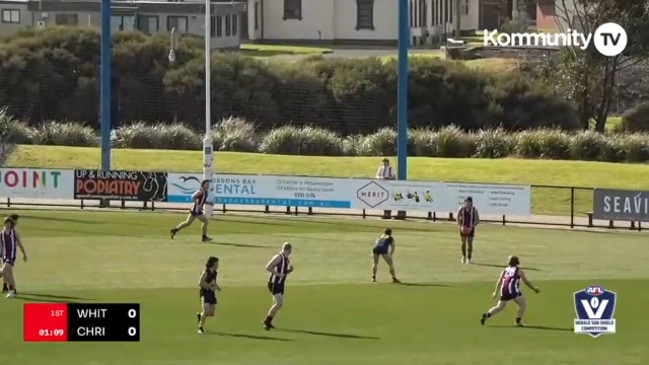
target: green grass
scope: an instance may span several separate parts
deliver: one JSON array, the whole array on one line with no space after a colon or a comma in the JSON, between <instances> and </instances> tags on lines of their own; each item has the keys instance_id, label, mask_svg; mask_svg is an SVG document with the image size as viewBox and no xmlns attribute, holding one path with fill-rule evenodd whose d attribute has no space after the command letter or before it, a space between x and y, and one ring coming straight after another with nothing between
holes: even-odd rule
<instances>
[{"instance_id":1,"label":"green grass","mask_svg":"<svg viewBox=\"0 0 649 365\"><path fill-rule=\"evenodd\" d=\"M410 51L408 55L409 58L433 58L435 59L440 58L441 52L438 50L428 50L426 51ZM379 57L380 60L387 63L387 62L397 60L398 56L397 54L392 54Z\"/></svg>"},{"instance_id":2,"label":"green grass","mask_svg":"<svg viewBox=\"0 0 649 365\"><path fill-rule=\"evenodd\" d=\"M244 44L242 44L240 48L242 54L254 57L270 57L280 55L303 55L308 56L332 53L334 51L328 48L316 47L297 46L279 45Z\"/></svg>"},{"instance_id":3,"label":"green grass","mask_svg":"<svg viewBox=\"0 0 649 365\"><path fill-rule=\"evenodd\" d=\"M470 68L476 69L480 69L485 72L492 73L505 73L518 72L519 68L518 60L510 58L483 58L485 59L467 60L461 60L457 61ZM440 50L435 50L437 51L413 52L409 53L409 58L440 58ZM397 54L392 55L382 56L378 58L384 62L392 61L397 59Z\"/></svg>"},{"instance_id":4,"label":"green grass","mask_svg":"<svg viewBox=\"0 0 649 365\"><path fill-rule=\"evenodd\" d=\"M612 116L607 118L606 126L605 126L607 131L611 132L616 130L616 128L618 128L622 121L622 117L616 116Z\"/></svg>"},{"instance_id":5,"label":"green grass","mask_svg":"<svg viewBox=\"0 0 649 365\"><path fill-rule=\"evenodd\" d=\"M381 221L222 216L212 226L216 244L198 244L199 227L190 227L172 242L166 233L183 215L159 213L21 211L20 229L30 260L16 265L21 299L0 304L0 364L39 364L100 365L132 363L157 365L202 364L206 361L236 365L347 363L351 364L560 364L617 365L645 364L649 354L646 340L649 269L645 235L633 232L607 233L546 230L488 225L479 227L474 265L460 265L457 233L454 225L394 222L397 249L395 259L398 274L407 285L391 285L384 265L379 268L379 283L369 284L369 249L380 228ZM32 344L22 342L22 304L29 301L130 302L141 303L141 343ZM501 265L510 253L519 254L530 279L543 290L538 296L526 291L528 302L527 329L512 328L515 309L508 308L482 328L478 323L479 315L493 304L490 298ZM595 282L619 293L616 314L618 333L595 339L572 333L574 314L571 294ZM270 304L263 267L285 239L295 244L291 259L296 268L288 281L285 306L274 322L281 329L266 333L259 324ZM207 256L217 254L221 260L218 316L207 322L207 336L196 335L194 314L199 308L195 281Z\"/></svg>"},{"instance_id":6,"label":"green grass","mask_svg":"<svg viewBox=\"0 0 649 365\"><path fill-rule=\"evenodd\" d=\"M485 59L480 59L461 61L468 67L481 70L488 73L510 73L519 71L519 63L517 59L507 58L483 58Z\"/></svg>"},{"instance_id":7,"label":"green grass","mask_svg":"<svg viewBox=\"0 0 649 365\"><path fill-rule=\"evenodd\" d=\"M509 159L459 159L414 157L408 159L409 179L418 180L486 182L493 183L511 183L587 187L605 187L627 189L649 189L649 165L593 162ZM380 160L374 157L324 157L268 155L260 154L219 152L216 156L216 167L218 172L265 174L278 174L353 177L372 177ZM18 167L99 168L100 150L96 148L59 147L54 146L18 146L4 165ZM200 151L134 150L113 150L112 165L114 169L184 172L202 171L202 156ZM535 214L569 215L571 194L570 189L550 188L533 188L532 209ZM576 190L575 195L576 213L580 214L592 210L592 192L588 190Z\"/></svg>"}]
</instances>

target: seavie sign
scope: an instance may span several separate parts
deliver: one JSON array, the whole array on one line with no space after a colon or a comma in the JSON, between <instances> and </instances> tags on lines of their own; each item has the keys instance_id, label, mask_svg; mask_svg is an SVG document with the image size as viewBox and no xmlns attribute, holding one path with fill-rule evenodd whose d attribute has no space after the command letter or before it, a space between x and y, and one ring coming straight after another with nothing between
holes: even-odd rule
<instances>
[{"instance_id":1,"label":"seavie sign","mask_svg":"<svg viewBox=\"0 0 649 365\"><path fill-rule=\"evenodd\" d=\"M593 198L593 218L597 219L606 220L649 222L649 191L626 190L604 189L594 189Z\"/></svg>"}]
</instances>

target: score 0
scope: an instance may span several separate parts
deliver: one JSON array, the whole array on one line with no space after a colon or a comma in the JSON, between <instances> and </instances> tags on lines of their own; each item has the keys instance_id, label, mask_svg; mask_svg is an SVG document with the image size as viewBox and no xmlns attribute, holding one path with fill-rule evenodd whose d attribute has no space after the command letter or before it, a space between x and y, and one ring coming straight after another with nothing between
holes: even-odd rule
<instances>
[{"instance_id":1,"label":"score 0","mask_svg":"<svg viewBox=\"0 0 649 365\"><path fill-rule=\"evenodd\" d=\"M137 322L137 327L133 326L129 326L127 330L128 336L133 337L137 337L137 340L133 340L135 341L139 341L139 304L137 309L133 308L128 309L127 315L130 320L138 321Z\"/></svg>"}]
</instances>

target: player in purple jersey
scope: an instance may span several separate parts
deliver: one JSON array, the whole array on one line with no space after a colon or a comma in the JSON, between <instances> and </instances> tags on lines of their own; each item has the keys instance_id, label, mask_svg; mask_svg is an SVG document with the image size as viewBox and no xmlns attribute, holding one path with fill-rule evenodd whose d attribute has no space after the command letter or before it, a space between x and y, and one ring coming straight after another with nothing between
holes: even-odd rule
<instances>
[{"instance_id":1,"label":"player in purple jersey","mask_svg":"<svg viewBox=\"0 0 649 365\"><path fill-rule=\"evenodd\" d=\"M2 266L0 269L0 274L5 280L9 290L6 298L13 298L16 296L15 287L15 280L13 270L16 259L16 253L17 249L20 249L23 255L23 260L27 262L27 257L24 248L16 231L15 230L15 222L10 217L4 218L4 227L0 234L0 240L2 248L1 256Z\"/></svg>"},{"instance_id":2,"label":"player in purple jersey","mask_svg":"<svg viewBox=\"0 0 649 365\"><path fill-rule=\"evenodd\" d=\"M475 235L475 227L479 224L480 220L479 214L477 208L473 205L473 201L472 197L467 197L464 202L464 205L457 210L457 223L460 228L460 232L462 256L461 262L470 264L471 262L473 250L473 242Z\"/></svg>"},{"instance_id":3,"label":"player in purple jersey","mask_svg":"<svg viewBox=\"0 0 649 365\"><path fill-rule=\"evenodd\" d=\"M289 257L292 251L292 244L286 241L282 246L282 250L271 259L266 266L266 271L270 273L268 281L268 288L272 295L273 299L273 303L265 319L262 323L264 329L269 330L274 328L272 322L274 318L283 305L283 297L285 288L286 276L295 270L289 261Z\"/></svg>"},{"instance_id":4,"label":"player in purple jersey","mask_svg":"<svg viewBox=\"0 0 649 365\"><path fill-rule=\"evenodd\" d=\"M9 292L9 288L5 278L3 278L3 279L2 293L7 293ZM19 216L16 214L12 214L8 217L11 218L14 222L14 228L17 224L17 223ZM3 248L0 244L0 259L2 256L2 248ZM16 293L17 295L17 291L15 287L14 288L14 293ZM1 265L1 261L0 263Z\"/></svg>"},{"instance_id":5,"label":"player in purple jersey","mask_svg":"<svg viewBox=\"0 0 649 365\"><path fill-rule=\"evenodd\" d=\"M482 314L481 320L481 324L484 325L487 319L500 312L504 309L508 301L513 300L519 307L515 323L516 326L523 327L522 319L526 309L526 302L520 289L520 283L521 279L530 289L539 294L540 289L534 286L527 278L523 270L519 267L520 262L517 256L510 256L507 267L501 273L498 280L495 291L492 296L494 300L500 294L500 299L496 306L493 307L486 312Z\"/></svg>"},{"instance_id":6,"label":"player in purple jersey","mask_svg":"<svg viewBox=\"0 0 649 365\"><path fill-rule=\"evenodd\" d=\"M193 205L185 221L181 223L176 227L170 230L172 240L182 229L190 226L194 221L195 219L199 219L202 223L202 242L209 242L213 240L207 236L208 219L204 214L203 209L205 204L213 204L208 201L208 193L210 180L203 180L200 187L192 196Z\"/></svg>"}]
</instances>

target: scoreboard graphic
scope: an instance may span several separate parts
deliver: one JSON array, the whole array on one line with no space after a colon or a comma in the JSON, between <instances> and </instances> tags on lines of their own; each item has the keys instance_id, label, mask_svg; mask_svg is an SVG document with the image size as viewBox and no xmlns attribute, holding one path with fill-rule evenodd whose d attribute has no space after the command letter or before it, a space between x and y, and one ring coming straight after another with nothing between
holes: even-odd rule
<instances>
[{"instance_id":1,"label":"scoreboard graphic","mask_svg":"<svg viewBox=\"0 0 649 365\"><path fill-rule=\"evenodd\" d=\"M140 304L98 304L72 303L68 304L48 303L25 303L23 310L23 336L24 342L140 342Z\"/></svg>"}]
</instances>

